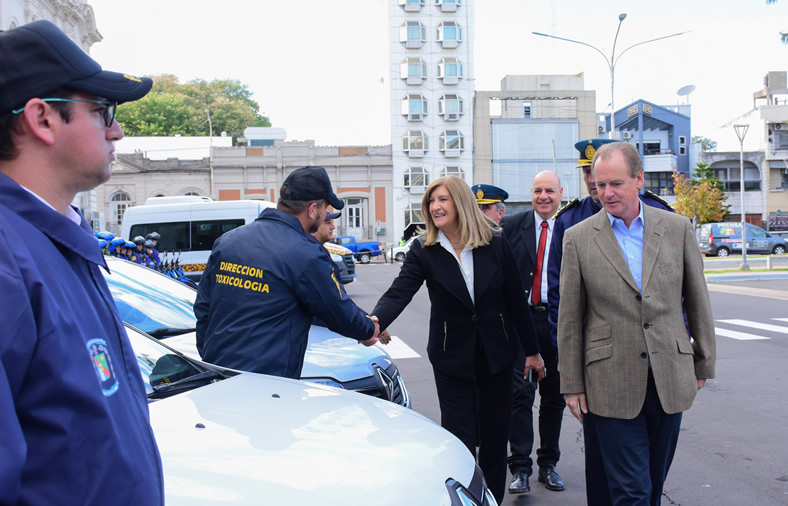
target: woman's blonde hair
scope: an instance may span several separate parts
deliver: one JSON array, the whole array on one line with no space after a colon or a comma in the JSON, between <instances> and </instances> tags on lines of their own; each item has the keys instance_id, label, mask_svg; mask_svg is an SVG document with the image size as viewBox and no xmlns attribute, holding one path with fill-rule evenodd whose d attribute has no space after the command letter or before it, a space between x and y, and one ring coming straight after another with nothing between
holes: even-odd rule
<instances>
[{"instance_id":1,"label":"woman's blonde hair","mask_svg":"<svg viewBox=\"0 0 788 506\"><path fill-rule=\"evenodd\" d=\"M433 181L428 188L423 197L421 205L423 215L426 225L426 229L423 233L425 246L431 246L435 244L438 236L438 229L434 223L429 208L430 197L435 189L439 186L445 186L453 201L458 214L460 241L463 246L481 247L489 244L493 235L493 230L497 230L496 225L484 215L478 207L472 191L468 184L461 178L454 176L447 176Z\"/></svg>"}]
</instances>

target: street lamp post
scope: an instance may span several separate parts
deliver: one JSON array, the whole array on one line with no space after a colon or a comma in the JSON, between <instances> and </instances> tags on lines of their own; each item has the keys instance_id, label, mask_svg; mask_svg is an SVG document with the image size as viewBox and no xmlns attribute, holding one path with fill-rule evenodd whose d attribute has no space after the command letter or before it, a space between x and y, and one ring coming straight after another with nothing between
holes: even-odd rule
<instances>
[{"instance_id":1,"label":"street lamp post","mask_svg":"<svg viewBox=\"0 0 788 506\"><path fill-rule=\"evenodd\" d=\"M209 108L203 110L207 115L207 120L209 124L209 164L210 186L210 190L211 198L214 198L214 180L213 161L212 138L212 122Z\"/></svg>"},{"instance_id":2,"label":"street lamp post","mask_svg":"<svg viewBox=\"0 0 788 506\"><path fill-rule=\"evenodd\" d=\"M615 72L616 65L621 56L629 50L637 46L664 39L681 35L689 32L682 32L640 42L626 48L616 57L615 53L617 40L623 20L627 17L626 13L619 14L619 23L614 40L613 47L610 58L598 48L590 44L579 41L536 32L532 34L583 45L593 49L602 55L609 67L610 72L611 92L611 138L616 138L615 131L615 117L614 94Z\"/></svg>"},{"instance_id":3,"label":"street lamp post","mask_svg":"<svg viewBox=\"0 0 788 506\"><path fill-rule=\"evenodd\" d=\"M744 178L743 151L743 141L749 128L749 124L735 124L733 127L740 141L740 197L741 227L742 255L742 259L741 270L751 270L747 262L747 237L745 213L744 199L745 193Z\"/></svg>"}]
</instances>

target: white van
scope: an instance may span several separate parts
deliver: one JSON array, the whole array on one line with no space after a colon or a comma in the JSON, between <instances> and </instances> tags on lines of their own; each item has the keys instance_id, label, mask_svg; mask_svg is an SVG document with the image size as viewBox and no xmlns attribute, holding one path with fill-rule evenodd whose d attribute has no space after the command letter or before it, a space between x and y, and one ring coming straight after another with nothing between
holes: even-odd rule
<instances>
[{"instance_id":1,"label":"white van","mask_svg":"<svg viewBox=\"0 0 788 506\"><path fill-rule=\"evenodd\" d=\"M164 261L163 252L174 253L187 276L198 282L204 270L215 240L225 232L254 221L265 208L274 208L276 204L266 201L258 200L214 201L205 197L185 196L149 198L144 205L127 208L123 215L121 236L132 242L135 236L144 236L155 231L161 236L157 248Z\"/></svg>"}]
</instances>

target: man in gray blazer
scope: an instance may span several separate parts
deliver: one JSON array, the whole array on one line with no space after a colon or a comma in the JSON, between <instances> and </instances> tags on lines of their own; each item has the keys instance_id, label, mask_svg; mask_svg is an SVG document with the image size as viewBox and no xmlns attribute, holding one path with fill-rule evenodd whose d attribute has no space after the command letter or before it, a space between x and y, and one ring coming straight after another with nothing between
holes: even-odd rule
<instances>
[{"instance_id":1,"label":"man in gray blazer","mask_svg":"<svg viewBox=\"0 0 788 506\"><path fill-rule=\"evenodd\" d=\"M663 487L675 450L683 411L690 407L697 392L715 372L715 338L711 307L693 227L687 218L642 205L637 195L644 181L642 162L633 145L619 142L603 145L595 154L592 165L603 210L565 232L561 267L558 336L562 392L573 415L580 420L593 416L612 504L659 504ZM687 326L681 313L686 312Z\"/></svg>"}]
</instances>

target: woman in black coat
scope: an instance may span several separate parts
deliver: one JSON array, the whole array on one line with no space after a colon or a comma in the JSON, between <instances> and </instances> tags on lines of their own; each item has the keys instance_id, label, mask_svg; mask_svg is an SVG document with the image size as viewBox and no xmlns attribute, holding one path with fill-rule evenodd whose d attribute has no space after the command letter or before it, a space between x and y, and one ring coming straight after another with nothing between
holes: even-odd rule
<instances>
[{"instance_id":1,"label":"woman in black coat","mask_svg":"<svg viewBox=\"0 0 788 506\"><path fill-rule=\"evenodd\" d=\"M422 211L426 224L425 234L413 243L398 276L371 313L379 318L380 329L386 329L404 309L425 280L428 287L431 309L427 350L433 368L441 412L441 425L460 439L472 453L479 447L479 464L497 501L502 502L505 488L507 449L512 392L512 367L521 345L526 355L525 376L533 368L542 380L545 369L517 265L508 243L478 208L470 188L464 180L450 175L432 182L422 200Z\"/></svg>"}]
</instances>

